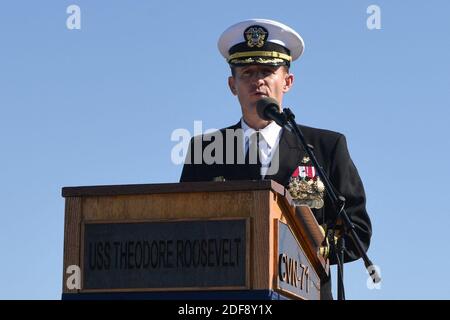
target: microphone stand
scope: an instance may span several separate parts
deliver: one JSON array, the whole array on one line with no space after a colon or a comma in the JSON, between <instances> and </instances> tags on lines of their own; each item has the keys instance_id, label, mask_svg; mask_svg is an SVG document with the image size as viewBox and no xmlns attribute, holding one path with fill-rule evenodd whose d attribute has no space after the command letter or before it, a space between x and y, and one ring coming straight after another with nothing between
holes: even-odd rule
<instances>
[{"instance_id":1,"label":"microphone stand","mask_svg":"<svg viewBox=\"0 0 450 320\"><path fill-rule=\"evenodd\" d=\"M335 246L335 251L337 263L338 281L338 300L345 300L345 294L343 277L344 269L344 262L345 242L344 235L348 235L354 244L358 251L359 255L363 258L365 266L373 282L377 283L381 281L381 279L373 265L372 261L368 257L363 247L363 245L356 232L354 224L350 220L345 210L345 198L336 194L332 185L327 175L323 169L319 164L315 156L311 146L307 144L303 134L295 122L295 116L289 108L284 108L284 119L278 123L289 130L294 132L300 143L312 162L324 184L326 190L337 212L336 218L336 222L333 226L333 230L339 221L342 222L342 233L337 243L337 249ZM334 244L334 231L333 234L333 239L330 241Z\"/></svg>"}]
</instances>

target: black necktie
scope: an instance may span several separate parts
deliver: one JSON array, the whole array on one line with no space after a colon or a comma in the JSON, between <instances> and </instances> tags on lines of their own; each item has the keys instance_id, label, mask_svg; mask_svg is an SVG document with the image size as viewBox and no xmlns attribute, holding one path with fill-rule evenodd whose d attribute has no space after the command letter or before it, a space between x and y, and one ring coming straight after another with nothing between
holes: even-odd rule
<instances>
[{"instance_id":1,"label":"black necktie","mask_svg":"<svg viewBox=\"0 0 450 320\"><path fill-rule=\"evenodd\" d=\"M245 159L245 163L248 171L246 176L251 180L261 180L261 164L259 146L260 137L260 133L256 130L249 138L247 151Z\"/></svg>"}]
</instances>

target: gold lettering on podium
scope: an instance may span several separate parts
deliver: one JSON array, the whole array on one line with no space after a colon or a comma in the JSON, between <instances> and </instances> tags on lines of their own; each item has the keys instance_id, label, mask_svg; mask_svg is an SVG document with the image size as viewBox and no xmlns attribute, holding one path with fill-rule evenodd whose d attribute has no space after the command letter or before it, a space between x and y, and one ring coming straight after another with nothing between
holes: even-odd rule
<instances>
[{"instance_id":1,"label":"gold lettering on podium","mask_svg":"<svg viewBox=\"0 0 450 320\"><path fill-rule=\"evenodd\" d=\"M300 286L300 290L306 290L307 294L309 291L309 267L301 263L297 260L288 256L287 254L280 254L278 261L278 272L279 280L288 284L294 287Z\"/></svg>"}]
</instances>

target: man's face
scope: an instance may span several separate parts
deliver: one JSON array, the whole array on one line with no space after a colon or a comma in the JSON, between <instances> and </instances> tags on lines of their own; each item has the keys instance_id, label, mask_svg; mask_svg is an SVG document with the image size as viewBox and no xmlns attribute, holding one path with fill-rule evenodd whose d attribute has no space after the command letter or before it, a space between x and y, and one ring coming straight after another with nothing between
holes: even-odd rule
<instances>
[{"instance_id":1,"label":"man's face","mask_svg":"<svg viewBox=\"0 0 450 320\"><path fill-rule=\"evenodd\" d=\"M290 89L293 83L293 75L288 73L285 67L277 67L261 65L248 65L250 66L239 67L235 67L235 75L229 78L229 85L233 94L237 96L241 105L244 116L256 113L256 105L259 100L264 97L270 97L275 99L279 102L281 106L284 93Z\"/></svg>"}]
</instances>

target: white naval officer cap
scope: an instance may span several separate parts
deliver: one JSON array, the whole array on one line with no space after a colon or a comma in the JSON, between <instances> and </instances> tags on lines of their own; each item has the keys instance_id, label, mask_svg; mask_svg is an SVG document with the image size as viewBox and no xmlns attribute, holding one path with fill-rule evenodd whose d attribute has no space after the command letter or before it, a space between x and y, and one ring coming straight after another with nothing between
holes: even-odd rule
<instances>
[{"instance_id":1,"label":"white naval officer cap","mask_svg":"<svg viewBox=\"0 0 450 320\"><path fill-rule=\"evenodd\" d=\"M266 19L250 19L235 24L231 26L223 32L218 41L218 47L220 52L230 65L237 66L242 66L252 64L261 64L278 66L283 65L289 66L291 62L297 59L302 55L304 48L304 42L300 35L291 28L279 22Z\"/></svg>"}]
</instances>

